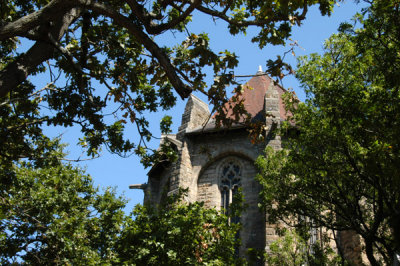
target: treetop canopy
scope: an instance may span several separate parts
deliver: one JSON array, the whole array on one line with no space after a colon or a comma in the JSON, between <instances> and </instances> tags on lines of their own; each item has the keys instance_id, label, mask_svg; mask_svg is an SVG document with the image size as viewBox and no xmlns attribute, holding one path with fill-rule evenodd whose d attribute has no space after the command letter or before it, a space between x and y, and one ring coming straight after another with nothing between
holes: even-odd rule
<instances>
[{"instance_id":1,"label":"treetop canopy","mask_svg":"<svg viewBox=\"0 0 400 266\"><path fill-rule=\"evenodd\" d=\"M297 0L293 1L197 1L134 1L55 0L9 1L0 3L0 82L1 146L6 148L0 154L9 158L32 157L42 136L41 129L44 124L66 126L79 125L83 134L81 144L87 148L88 155L96 155L101 145L105 144L112 153L126 154L133 151L144 158L145 163L151 160L147 156L146 143L152 136L144 113L168 109L175 105L177 93L183 99L196 90L205 94L216 111L227 101L225 87L235 83L231 71L238 63L238 57L227 50L218 52L210 47L207 33L193 33L188 31L187 24L196 22L196 13L203 13L211 19L224 21L230 34L246 33L248 27L258 27L258 33L250 40L262 47L268 44L283 44L290 35L292 26L299 25L306 16L309 6L318 4L322 14L330 14L334 1ZM171 47L165 46L155 40L171 31L184 33L185 39ZM38 88L28 80L29 76L44 72L48 73L49 79L46 87ZM123 133L126 122L135 124L140 137L134 141L125 139ZM22 37L33 41L33 45L22 52L17 52L17 46ZM216 79L210 84L205 83L206 69L211 69ZM22 145L16 147L9 142L10 137ZM116 118L111 122L104 117L108 114ZM167 117L163 120L162 129L166 128Z\"/></svg>"}]
</instances>

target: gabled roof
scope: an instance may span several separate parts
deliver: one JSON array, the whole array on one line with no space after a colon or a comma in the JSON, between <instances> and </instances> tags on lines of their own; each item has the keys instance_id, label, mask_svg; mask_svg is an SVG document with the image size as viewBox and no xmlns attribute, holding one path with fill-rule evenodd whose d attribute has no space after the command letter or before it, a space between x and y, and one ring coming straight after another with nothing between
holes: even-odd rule
<instances>
[{"instance_id":1,"label":"gabled roof","mask_svg":"<svg viewBox=\"0 0 400 266\"><path fill-rule=\"evenodd\" d=\"M249 114L251 115L252 119L261 120L265 119L265 95L270 86L274 86L274 89L276 89L279 95L279 107L280 119L284 120L287 118L284 104L281 95L287 91L277 84L274 84L274 81L268 75L260 71L243 85L243 91L241 97L244 101L244 106ZM210 120L205 126L201 126L185 133L187 134L194 134L204 132L214 132L222 129L216 129L214 119L210 119ZM226 105L228 112L227 117L234 119L233 111L229 107L230 103L228 102ZM243 128L244 124L239 123L231 125L233 126L229 129L234 129ZM239 122L243 122L245 120L240 118ZM215 117L215 114L212 116Z\"/></svg>"}]
</instances>

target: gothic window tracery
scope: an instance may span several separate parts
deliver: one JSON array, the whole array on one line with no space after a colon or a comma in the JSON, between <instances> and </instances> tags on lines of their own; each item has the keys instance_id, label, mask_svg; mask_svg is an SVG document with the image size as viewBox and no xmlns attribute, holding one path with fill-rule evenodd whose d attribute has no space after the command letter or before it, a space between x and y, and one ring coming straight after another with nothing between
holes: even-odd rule
<instances>
[{"instance_id":1,"label":"gothic window tracery","mask_svg":"<svg viewBox=\"0 0 400 266\"><path fill-rule=\"evenodd\" d=\"M233 161L229 161L223 165L221 174L220 179L221 203L221 207L226 213L228 210L230 205L233 201L235 197L239 190L241 183L241 167L237 163Z\"/></svg>"}]
</instances>

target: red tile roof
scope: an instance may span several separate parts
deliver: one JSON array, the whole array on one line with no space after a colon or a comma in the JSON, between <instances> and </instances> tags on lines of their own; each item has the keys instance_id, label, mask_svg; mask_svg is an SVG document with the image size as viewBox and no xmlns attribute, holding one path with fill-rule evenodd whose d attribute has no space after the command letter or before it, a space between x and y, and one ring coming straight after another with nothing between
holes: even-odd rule
<instances>
[{"instance_id":1,"label":"red tile roof","mask_svg":"<svg viewBox=\"0 0 400 266\"><path fill-rule=\"evenodd\" d=\"M269 87L271 82L274 82L269 76L263 73L258 73L247 82L243 86L243 90L242 94L240 98L244 100L244 104L245 108L252 118L259 116L264 117L264 113L265 95ZM280 119L286 119L286 113L284 105L281 96L287 91L277 84L274 84L275 88L278 92L279 96ZM234 118L232 110L229 107L229 102L225 105L228 110L227 118Z\"/></svg>"},{"instance_id":2,"label":"red tile roof","mask_svg":"<svg viewBox=\"0 0 400 266\"><path fill-rule=\"evenodd\" d=\"M250 113L252 117L255 117L261 113L264 114L265 94L269 87L271 82L275 82L267 75L266 74L260 75L255 76L248 81L244 86L244 90L242 96L244 99L244 103L246 110ZM280 118L282 119L286 119L286 113L284 105L281 96L287 91L277 84L274 84L275 88L278 92L279 96L279 100Z\"/></svg>"},{"instance_id":3,"label":"red tile roof","mask_svg":"<svg viewBox=\"0 0 400 266\"><path fill-rule=\"evenodd\" d=\"M247 111L251 116L253 118L259 118L264 119L265 117L264 109L265 99L265 94L269 87L271 82L274 82L269 76L263 73L262 74L258 72L258 73L247 82L243 86L243 91L241 96L244 100L244 105ZM287 118L284 104L281 97L281 95L287 91L277 84L274 84L275 88L278 92L279 96L279 107L281 121ZM191 133L209 131L216 131L214 119L211 119L208 124L204 127L200 127L195 129L191 131ZM234 119L232 110L228 110L227 117ZM237 128L242 126L238 125L233 125L233 128ZM229 109L229 103L226 104L227 109ZM213 118L216 117L214 113Z\"/></svg>"}]
</instances>

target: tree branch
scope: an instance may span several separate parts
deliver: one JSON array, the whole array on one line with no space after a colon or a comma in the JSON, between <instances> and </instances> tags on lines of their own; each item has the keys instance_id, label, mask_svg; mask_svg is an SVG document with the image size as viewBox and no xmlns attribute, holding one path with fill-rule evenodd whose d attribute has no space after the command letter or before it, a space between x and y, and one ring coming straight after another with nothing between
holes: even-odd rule
<instances>
[{"instance_id":1,"label":"tree branch","mask_svg":"<svg viewBox=\"0 0 400 266\"><path fill-rule=\"evenodd\" d=\"M24 123L18 125L10 126L6 128L9 131L23 128L27 128L25 127L37 124L41 124L46 121L47 121L51 120L47 117L39 119Z\"/></svg>"},{"instance_id":2,"label":"tree branch","mask_svg":"<svg viewBox=\"0 0 400 266\"><path fill-rule=\"evenodd\" d=\"M231 18L224 13L202 6L198 6L196 9L204 13L221 19L232 25L241 26L252 26L250 25L260 26L273 22L284 21L288 20L288 16L276 16L272 18L261 20L250 20L246 21L244 20L240 21L236 21Z\"/></svg>"},{"instance_id":3,"label":"tree branch","mask_svg":"<svg viewBox=\"0 0 400 266\"><path fill-rule=\"evenodd\" d=\"M222 12L215 10L202 6L197 6L196 9L206 14L210 15L214 17L217 17L225 21L230 24L238 26L262 26L264 25L273 22L286 21L290 20L288 16L275 16L267 19L257 20L248 20L236 21L234 20L230 17L225 14L229 7L226 7ZM307 1L304 1L303 10L301 15L295 17L294 19L298 21L304 20L307 13L308 12Z\"/></svg>"},{"instance_id":4,"label":"tree branch","mask_svg":"<svg viewBox=\"0 0 400 266\"><path fill-rule=\"evenodd\" d=\"M65 11L73 7L73 1L59 0L54 0L41 9L23 17L17 20L6 24L0 27L0 40L4 40L12 37L19 36L24 36L25 33L40 25L44 22L49 22L54 19L60 17Z\"/></svg>"},{"instance_id":5,"label":"tree branch","mask_svg":"<svg viewBox=\"0 0 400 266\"><path fill-rule=\"evenodd\" d=\"M29 75L35 71L38 65L53 57L56 48L53 45L50 40L54 40L59 41L65 33L72 22L80 15L81 11L79 8L72 8L63 15L49 31L46 41L38 41L25 53L16 58L16 60L9 64L2 70L0 72L0 98L5 96L9 92L14 89L25 80Z\"/></svg>"},{"instance_id":6,"label":"tree branch","mask_svg":"<svg viewBox=\"0 0 400 266\"><path fill-rule=\"evenodd\" d=\"M139 42L143 44L146 49L155 57L163 68L171 83L175 89L182 99L184 99L188 97L192 91L192 90L188 85L184 84L177 74L175 68L170 61L168 57L158 45L146 34L142 30L139 26L131 22L131 20L126 17L115 11L111 8L102 4L96 3L91 3L88 7L94 12L105 16L113 19L115 23L125 28L138 39Z\"/></svg>"},{"instance_id":7,"label":"tree branch","mask_svg":"<svg viewBox=\"0 0 400 266\"><path fill-rule=\"evenodd\" d=\"M145 27L146 31L150 34L156 35L161 33L166 30L171 29L178 25L180 23L184 21L200 4L202 0L192 0L188 1L190 4L188 8L177 18L166 23L159 24L155 24L152 19L150 15L145 13L145 9L134 0L127 0L128 5L130 6L133 13L138 17ZM183 5L186 3L182 3Z\"/></svg>"}]
</instances>

